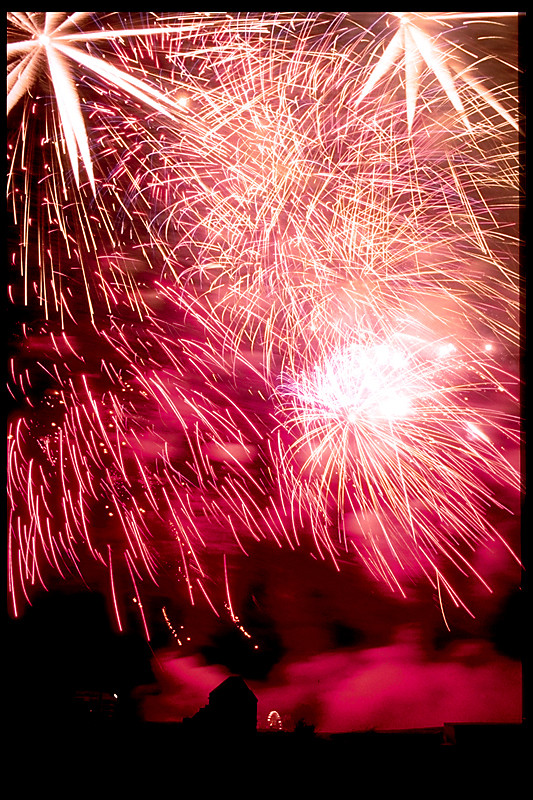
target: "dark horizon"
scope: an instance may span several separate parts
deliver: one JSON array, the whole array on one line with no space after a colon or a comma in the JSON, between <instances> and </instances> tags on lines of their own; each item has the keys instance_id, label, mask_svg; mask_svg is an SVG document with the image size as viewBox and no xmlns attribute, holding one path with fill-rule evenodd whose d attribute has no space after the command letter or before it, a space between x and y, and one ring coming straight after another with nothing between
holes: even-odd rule
<instances>
[{"instance_id":1,"label":"dark horizon","mask_svg":"<svg viewBox=\"0 0 533 800\"><path fill-rule=\"evenodd\" d=\"M279 621L263 618L251 645L244 636L235 637L227 627L206 627L209 634L204 647L198 639L180 647L165 625L160 626L158 635L149 643L137 623L122 633L113 629L104 594L56 590L40 595L20 619L10 620L8 633L15 714L25 706L30 713L32 698L46 713L67 714L75 691L116 692L130 719L148 723L178 723L203 707L211 690L230 675L240 675L259 699L257 726L264 729L269 712L278 712L284 730L292 730L300 719L319 732L340 733L442 727L446 722L472 724L521 723L525 713L522 706L523 618L522 594L516 594L503 612L488 621L493 641L483 646L466 631L458 631L448 642L436 640L430 651L428 634L423 640L412 626L397 625L402 636L391 642L388 635L370 646L369 636L355 638L355 629L342 627L342 637L325 648L297 657L295 649L289 654L281 643ZM326 690L337 673L343 682L351 674L353 696L339 691L340 705L321 690L320 681L327 679ZM437 702L430 716L425 710L428 692L434 692L439 681L439 694L449 700ZM361 724L349 724L367 704L371 716ZM260 654L254 648L254 641L271 642ZM306 647L312 647L309 627L305 629ZM389 682L393 675L396 688Z\"/></svg>"}]
</instances>

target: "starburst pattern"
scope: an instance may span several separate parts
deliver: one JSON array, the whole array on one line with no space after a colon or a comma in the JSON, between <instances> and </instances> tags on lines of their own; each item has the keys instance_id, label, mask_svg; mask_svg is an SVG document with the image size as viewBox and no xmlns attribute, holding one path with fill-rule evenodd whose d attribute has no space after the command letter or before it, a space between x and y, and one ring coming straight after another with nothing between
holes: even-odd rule
<instances>
[{"instance_id":1,"label":"starburst pattern","mask_svg":"<svg viewBox=\"0 0 533 800\"><path fill-rule=\"evenodd\" d=\"M75 12L70 15L66 12L9 12L8 18L14 28L25 36L20 40L8 43L8 86L7 113L28 92L41 73L43 59L47 65L71 164L77 185L79 186L78 156L80 156L92 188L95 192L94 174L87 135L74 75L73 65L80 65L112 86L118 87L147 106L172 119L180 106L147 83L91 54L78 46L95 41L131 37L160 36L173 30L156 28L114 31L105 30L80 32L80 27L92 17L91 12Z\"/></svg>"},{"instance_id":2,"label":"starburst pattern","mask_svg":"<svg viewBox=\"0 0 533 800\"><path fill-rule=\"evenodd\" d=\"M481 15L486 20L487 14L453 14L441 15L429 13L409 14L405 12L394 12L400 23L399 28L390 41L364 85L355 102L356 107L367 96L384 76L399 60L403 62L408 128L412 130L420 87L421 75L424 65L434 74L450 102L455 109L468 130L473 130L463 102L456 87L453 73L455 72L461 80L499 113L508 123L518 130L518 123L498 101L462 62L462 48L451 45L445 40L442 46L422 29L425 22L439 21L442 25L448 20L463 18L471 19ZM515 16L516 12L496 12L488 17Z\"/></svg>"},{"instance_id":3,"label":"starburst pattern","mask_svg":"<svg viewBox=\"0 0 533 800\"><path fill-rule=\"evenodd\" d=\"M514 518L520 489L517 412L520 287L517 218L519 199L518 115L510 68L498 57L506 77L490 91L458 57L479 48L476 70L481 70L483 37L464 25L461 14L230 13L9 12L9 198L14 230L12 296L16 308L31 307L32 320L16 325L9 386L18 407L9 421L10 591L16 611L50 575L105 573L120 626L125 614L119 587L127 583L150 636L142 592L166 579L191 602L206 602L216 613L231 606L226 557L264 540L289 548L304 548L342 568L344 558L355 557L392 590L406 593L406 584L422 579L453 604L467 607L454 587L453 575L471 575L488 588L472 559L478 549L501 540L494 517ZM466 22L485 25L491 21L469 13ZM397 64L407 101L398 98Z\"/></svg>"},{"instance_id":4,"label":"starburst pattern","mask_svg":"<svg viewBox=\"0 0 533 800\"><path fill-rule=\"evenodd\" d=\"M326 542L328 530L338 530L338 539L333 548L353 547L378 575L401 590L400 575L416 566L431 580L435 575L457 603L458 598L435 562L435 554L446 555L455 566L467 564L457 545L458 540L477 542L499 535L484 519L484 509L492 502L486 486L497 475L502 484L518 486L515 468L502 457L493 439L518 438L508 419L495 409L489 414L471 404L467 412L461 400L462 392L480 392L477 383L468 384L469 356L449 341L427 341L421 332L386 330L381 324L374 329L351 330L332 350L310 363L306 370L285 380L280 388L288 428L294 433L285 443L280 461L279 480L290 498L293 486L305 482L309 487L308 502L314 504L318 530L322 519L322 540Z\"/></svg>"}]
</instances>

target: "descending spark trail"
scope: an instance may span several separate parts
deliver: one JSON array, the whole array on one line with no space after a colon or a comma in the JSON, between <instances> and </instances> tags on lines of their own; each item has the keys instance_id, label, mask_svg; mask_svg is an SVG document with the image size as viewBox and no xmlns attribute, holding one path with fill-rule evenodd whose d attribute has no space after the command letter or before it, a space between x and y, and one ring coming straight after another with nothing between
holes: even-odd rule
<instances>
[{"instance_id":1,"label":"descending spark trail","mask_svg":"<svg viewBox=\"0 0 533 800\"><path fill-rule=\"evenodd\" d=\"M446 556L457 568L467 568L467 561L459 551L458 543L475 544L499 534L484 519L483 511L493 500L485 482L498 476L500 483L518 488L516 471L484 431L487 427L500 444L502 435L512 441L513 433L509 420L496 411L476 410L475 398L481 387L467 383L468 363L456 357L453 343L435 345L408 335L362 330L356 340L326 356L309 371L283 383L281 389L290 426L294 431L282 457L278 476L288 495L294 479L309 481L317 508L316 518L324 520L324 536L331 525L331 512L334 508L339 538L367 556L374 570L399 587L397 575L415 562L430 579L432 570L456 600L455 594L435 563L435 555ZM470 395L468 404L462 402L466 391Z\"/></svg>"},{"instance_id":2,"label":"descending spark trail","mask_svg":"<svg viewBox=\"0 0 533 800\"><path fill-rule=\"evenodd\" d=\"M14 330L9 389L16 404L9 430L10 592L15 614L52 573L86 579L95 565L107 575L119 629L125 613L119 587L128 585L150 636L142 589L169 574L189 602L207 603L215 613L230 604L226 554L265 539L287 548L308 547L338 565L348 556L358 558L391 589L402 592L415 573L437 589L440 603L464 605L453 585L453 573L470 574L487 586L471 562L473 552L501 537L490 520L491 508L512 516L520 488L518 411L520 154L516 102L516 19L511 15L304 13L200 13L8 12L9 159L8 198L13 218L11 300L21 316Z\"/></svg>"}]
</instances>

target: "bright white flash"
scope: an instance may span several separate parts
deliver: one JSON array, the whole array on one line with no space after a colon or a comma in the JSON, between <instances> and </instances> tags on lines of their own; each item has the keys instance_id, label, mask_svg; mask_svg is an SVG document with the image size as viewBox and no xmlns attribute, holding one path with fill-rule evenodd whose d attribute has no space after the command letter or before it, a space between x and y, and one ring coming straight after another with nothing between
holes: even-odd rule
<instances>
[{"instance_id":1,"label":"bright white flash","mask_svg":"<svg viewBox=\"0 0 533 800\"><path fill-rule=\"evenodd\" d=\"M349 347L331 355L308 374L300 376L291 389L300 404L322 410L322 414L343 417L349 422L355 424L363 418L376 420L381 419L392 420L405 417L410 413L416 389L410 355L405 351L387 344L380 344L369 346L354 344Z\"/></svg>"}]
</instances>

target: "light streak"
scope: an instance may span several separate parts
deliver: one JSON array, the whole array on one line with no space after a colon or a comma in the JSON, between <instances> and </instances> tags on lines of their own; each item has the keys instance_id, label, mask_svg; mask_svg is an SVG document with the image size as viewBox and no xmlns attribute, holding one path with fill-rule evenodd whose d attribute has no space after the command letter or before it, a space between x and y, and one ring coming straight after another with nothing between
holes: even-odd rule
<instances>
[{"instance_id":1,"label":"light streak","mask_svg":"<svg viewBox=\"0 0 533 800\"><path fill-rule=\"evenodd\" d=\"M334 350L302 373L282 381L279 391L285 410L282 424L291 433L280 458L278 477L281 485L307 481L313 493L317 520L323 518L323 536L337 526L344 545L357 536L356 550L367 548L369 553L379 541L380 561L393 576L415 562L431 581L436 551L462 570L467 563L457 550L456 542L463 540L468 545L499 535L484 519L484 508L492 502L485 481L497 473L502 483L517 492L520 484L517 471L503 456L480 426L490 427L495 437L507 436L518 441L519 431L513 431L497 410L475 409L474 397L480 390L464 383L470 365L464 355L455 355L455 346L435 347L405 334L363 330L342 348ZM461 432L461 425L472 434L470 442ZM467 388L470 394L468 404L461 399ZM343 519L350 519L350 531L345 530Z\"/></svg>"},{"instance_id":2,"label":"light streak","mask_svg":"<svg viewBox=\"0 0 533 800\"><path fill-rule=\"evenodd\" d=\"M470 555L500 537L488 512L514 513L521 475L512 460L518 447L519 248L517 211L520 199L516 53L503 47L516 21L509 13L231 12L122 15L118 12L8 12L8 94L10 114L8 198L13 217L9 292L15 309L30 307L34 320L17 328L8 391L20 405L9 424L10 586L16 613L50 571L84 576L89 564L106 571L119 628L122 584L129 582L149 637L141 590L162 581L162 561L189 603L200 590L213 612L224 607L239 625L231 603L225 553L247 554L249 542L308 549L341 569L343 559L354 556L402 596L415 572L436 588L445 621L444 597L466 609L449 576L468 574L487 588ZM498 53L487 53L482 27L489 23L501 30ZM223 563L223 576L213 576L213 562Z\"/></svg>"}]
</instances>

